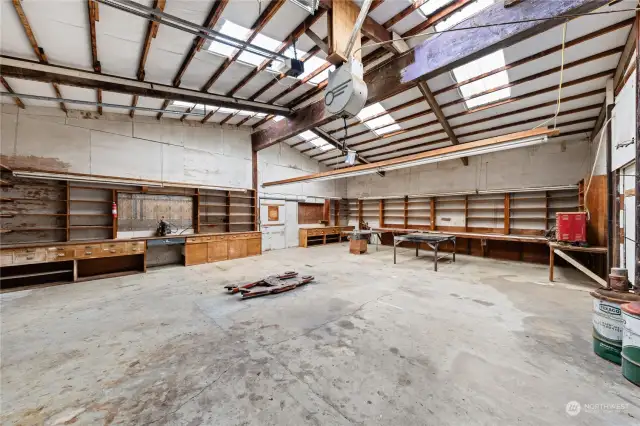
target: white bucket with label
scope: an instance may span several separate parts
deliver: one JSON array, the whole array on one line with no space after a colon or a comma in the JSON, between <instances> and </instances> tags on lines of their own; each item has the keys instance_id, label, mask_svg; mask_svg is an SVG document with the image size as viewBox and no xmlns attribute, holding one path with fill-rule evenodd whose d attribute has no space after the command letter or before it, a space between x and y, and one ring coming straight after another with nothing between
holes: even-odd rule
<instances>
[{"instance_id":1,"label":"white bucket with label","mask_svg":"<svg viewBox=\"0 0 640 426\"><path fill-rule=\"evenodd\" d=\"M622 312L620 306L628 301L614 299L603 294L604 291L598 290L590 293L593 297L593 311L592 315L593 333L593 347L596 354L601 357L617 364L621 364L621 356L623 329L623 325Z\"/></svg>"}]
</instances>

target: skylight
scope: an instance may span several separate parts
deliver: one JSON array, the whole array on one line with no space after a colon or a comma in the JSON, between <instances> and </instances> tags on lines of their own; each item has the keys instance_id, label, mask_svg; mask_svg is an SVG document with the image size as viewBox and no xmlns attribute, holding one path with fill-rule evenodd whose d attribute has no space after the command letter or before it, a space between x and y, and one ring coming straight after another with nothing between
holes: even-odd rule
<instances>
[{"instance_id":1,"label":"skylight","mask_svg":"<svg viewBox=\"0 0 640 426\"><path fill-rule=\"evenodd\" d=\"M313 145L317 148L323 150L321 151L326 151L334 149L332 145L320 138L314 133L311 131L305 131L298 135Z\"/></svg>"},{"instance_id":2,"label":"skylight","mask_svg":"<svg viewBox=\"0 0 640 426\"><path fill-rule=\"evenodd\" d=\"M219 32L234 38L246 41L250 34L250 30L234 23L229 20L225 20ZM227 57L231 57L237 50L236 48L217 41L213 41L208 44L207 50L212 53ZM261 47L270 51L275 51L281 43L281 42L259 33L255 37L251 42L251 44ZM263 62L266 58L260 55L246 51L243 51L238 58L239 61L257 66Z\"/></svg>"},{"instance_id":3,"label":"skylight","mask_svg":"<svg viewBox=\"0 0 640 426\"><path fill-rule=\"evenodd\" d=\"M390 114L385 114L375 118L369 119L387 111L384 108L380 103L376 103L365 108L356 116L377 135L381 135L401 129Z\"/></svg>"},{"instance_id":4,"label":"skylight","mask_svg":"<svg viewBox=\"0 0 640 426\"><path fill-rule=\"evenodd\" d=\"M499 50L462 66L455 68L452 72L456 81L461 82L492 71L498 68L505 66L505 59L503 50ZM464 85L459 88L462 96L466 98L491 89L508 84L509 80L507 71L501 71L492 75ZM497 101L501 99L508 98L511 94L511 88L507 87L485 95L470 99L465 101L467 108L471 109L477 106Z\"/></svg>"},{"instance_id":5,"label":"skylight","mask_svg":"<svg viewBox=\"0 0 640 426\"><path fill-rule=\"evenodd\" d=\"M420 11L427 17L434 13L436 11L449 4L453 2L453 0L429 0L420 7Z\"/></svg>"},{"instance_id":6,"label":"skylight","mask_svg":"<svg viewBox=\"0 0 640 426\"><path fill-rule=\"evenodd\" d=\"M477 0L466 6L446 19L441 21L435 25L436 31L442 31L448 29L465 20L473 16L485 8L495 3L495 0ZM438 0L432 0L426 4L436 1L440 1Z\"/></svg>"},{"instance_id":7,"label":"skylight","mask_svg":"<svg viewBox=\"0 0 640 426\"><path fill-rule=\"evenodd\" d=\"M228 20L225 20L219 31L231 37L246 41L250 34L250 30L234 23ZM273 52L275 52L282 42L259 33L250 43ZM237 50L237 49L217 41L211 41L207 47L207 51L214 54L226 57L231 57ZM305 72L296 78L303 79L316 70L328 62L316 56L312 56L304 62ZM257 54L244 51L238 56L238 61L255 66L259 65L268 58ZM312 84L317 84L327 78L329 71L336 68L332 66L323 71L309 81ZM300 58L308 53L297 49L294 55L293 45L284 52L285 56L292 58L296 57ZM272 68L266 68L267 71L274 72Z\"/></svg>"}]
</instances>

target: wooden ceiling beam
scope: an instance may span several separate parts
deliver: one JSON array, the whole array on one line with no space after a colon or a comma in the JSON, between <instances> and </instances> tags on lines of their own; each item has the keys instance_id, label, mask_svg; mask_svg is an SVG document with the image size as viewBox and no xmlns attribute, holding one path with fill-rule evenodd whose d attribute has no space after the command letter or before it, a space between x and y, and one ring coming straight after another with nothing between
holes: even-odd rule
<instances>
[{"instance_id":1,"label":"wooden ceiling beam","mask_svg":"<svg viewBox=\"0 0 640 426\"><path fill-rule=\"evenodd\" d=\"M371 154L368 158L373 159L392 154L399 154L394 158L406 155L407 151L423 148L426 148L419 153L429 151L428 148L450 141L447 137L439 139L399 148L393 150ZM374 151L425 138L440 133L444 133L435 131L427 134L409 137L399 141L395 141L387 144L374 147L358 151L361 153ZM545 117L536 117L536 118L508 124L491 129L485 129L474 132L470 132L463 136L474 136L491 131L502 130L532 122L541 121ZM578 124L591 122L595 120L595 116L580 119L572 120L565 122L557 123L557 127L565 127ZM342 163L340 155L323 160L318 160L322 162L335 159L335 162L325 164L329 167L333 167ZM461 145L474 142L473 141L461 143ZM563 132L562 135L569 135Z\"/></svg>"},{"instance_id":2,"label":"wooden ceiling beam","mask_svg":"<svg viewBox=\"0 0 640 426\"><path fill-rule=\"evenodd\" d=\"M633 24L629 32L620 58L613 77L614 81L613 80L614 93L620 87L625 73L636 50L636 41L638 33L638 24L635 18L632 18ZM603 104L593 130L590 136L592 141L594 139L602 127L606 117L606 100Z\"/></svg>"},{"instance_id":3,"label":"wooden ceiling beam","mask_svg":"<svg viewBox=\"0 0 640 426\"><path fill-rule=\"evenodd\" d=\"M506 112L501 114L496 114L480 119L459 124L451 127L454 129L459 129L512 116L527 112L534 111L547 107L557 105L557 100L546 102L523 108ZM598 89L562 98L562 103L565 103L592 96L604 94L605 89ZM426 137L430 135L445 132L439 129L436 133L428 132L397 140L388 144L370 148L369 149L376 149L387 146L393 146L389 144L403 143ZM370 139L349 145L354 149L360 146L380 141L385 139L383 136ZM469 110L471 113L486 110L485 106L474 110ZM450 117L455 118L462 116L467 115L467 111ZM417 125L409 131L430 126L423 126ZM580 112L582 108L571 109L572 113ZM394 136L408 132L404 131L398 131L402 133L395 132ZM448 140L448 137L438 141L438 143ZM317 158L322 154L312 156L312 158ZM325 161L329 159L321 159L318 161ZM567 115L561 112L559 115ZM431 121L429 125L436 123ZM524 96L518 100L524 99Z\"/></svg>"},{"instance_id":4,"label":"wooden ceiling beam","mask_svg":"<svg viewBox=\"0 0 640 426\"><path fill-rule=\"evenodd\" d=\"M96 35L96 22L99 21L99 12L98 3L91 0L87 0L87 5L89 21L89 29L92 60L92 64L93 68L96 73L101 73L101 67L98 54ZM102 103L102 89L96 89L96 97L98 103ZM98 114L102 115L103 110L101 106L97 106Z\"/></svg>"},{"instance_id":5,"label":"wooden ceiling beam","mask_svg":"<svg viewBox=\"0 0 640 426\"><path fill-rule=\"evenodd\" d=\"M481 140L458 145L441 148L428 152L409 155L400 158L376 162L368 164L350 167L348 169L327 171L305 176L296 177L283 180L263 183L263 187L299 182L319 178L338 178L345 173L354 172L369 171L374 172L382 168L401 165L405 163L418 161L438 156L439 155L452 154L465 151L472 148L481 148L527 138L548 136L548 137L559 134L558 130L536 129Z\"/></svg>"},{"instance_id":6,"label":"wooden ceiling beam","mask_svg":"<svg viewBox=\"0 0 640 426\"><path fill-rule=\"evenodd\" d=\"M502 67L497 68L491 71L463 81L458 82L434 92L436 96L449 91L454 90L462 86L496 74L503 71L507 71L514 68L542 58L561 51L564 47L560 44L550 48L510 63ZM629 26L634 22L633 18L631 18L577 38L565 43L565 50L598 37Z\"/></svg>"},{"instance_id":7,"label":"wooden ceiling beam","mask_svg":"<svg viewBox=\"0 0 640 426\"><path fill-rule=\"evenodd\" d=\"M517 66L521 66L525 64L552 54L562 50L561 44L505 65L492 71L464 81L456 83L433 92L436 96L456 89L464 85L495 74L499 72L512 69ZM599 30L585 35L565 43L565 48L573 47L606 34L622 29L631 25L635 22L634 18L630 18ZM384 112L370 118L370 120L387 113ZM361 123L357 121L348 125L351 127ZM341 129L337 129L331 132L341 131ZM421 98L416 99L421 101ZM392 112L390 109L388 112Z\"/></svg>"},{"instance_id":8,"label":"wooden ceiling beam","mask_svg":"<svg viewBox=\"0 0 640 426\"><path fill-rule=\"evenodd\" d=\"M202 48L206 39L202 37L194 37L191 46L174 77L173 81L173 85L178 88L181 84L181 80L188 67L195 56ZM219 20L225 8L229 2L229 0L215 0L202 26L211 29L213 29Z\"/></svg>"},{"instance_id":9,"label":"wooden ceiling beam","mask_svg":"<svg viewBox=\"0 0 640 426\"><path fill-rule=\"evenodd\" d=\"M437 120L447 134L453 146L459 144L457 137L448 122L447 119L433 94L425 81L419 81L418 87L423 96L436 116ZM461 160L464 166L468 166L468 158L464 157Z\"/></svg>"},{"instance_id":10,"label":"wooden ceiling beam","mask_svg":"<svg viewBox=\"0 0 640 426\"><path fill-rule=\"evenodd\" d=\"M194 37L191 46L174 77L173 82L173 87L179 87L181 84L181 80L197 52L201 51L206 39L202 37ZM221 17L223 12L229 1L230 0L215 0L202 26L211 29L213 29ZM187 115L186 114L180 117L181 122L186 119ZM191 112L194 108L193 106L186 111Z\"/></svg>"},{"instance_id":11,"label":"wooden ceiling beam","mask_svg":"<svg viewBox=\"0 0 640 426\"><path fill-rule=\"evenodd\" d=\"M424 21L410 29L401 35L401 37L407 37L422 33L440 21L445 19L465 6L476 0L456 0L456 1L436 11ZM382 49L373 49L363 60L363 64L367 65L372 62L380 58L386 54ZM391 18L384 23L383 27L388 29L396 23L405 17L403 17L395 21L396 16L400 15L401 13ZM415 0L415 4L420 3L424 4L424 2L420 0ZM410 11L409 14L419 8L419 7ZM408 9L413 8L413 5L406 8Z\"/></svg>"},{"instance_id":12,"label":"wooden ceiling beam","mask_svg":"<svg viewBox=\"0 0 640 426\"><path fill-rule=\"evenodd\" d=\"M388 30L374 20L369 16L367 16L362 24L361 33L371 40L377 43L386 43L381 47L393 53L399 53L397 49L393 45L390 41L393 41L393 34ZM320 4L323 8L330 9L333 5L333 0L320 0ZM370 13L383 2L374 2L370 5L368 13ZM359 6L355 5L355 9L360 10ZM336 1L345 1L343 0L334 0ZM363 44L365 42L361 40Z\"/></svg>"},{"instance_id":13,"label":"wooden ceiling beam","mask_svg":"<svg viewBox=\"0 0 640 426\"><path fill-rule=\"evenodd\" d=\"M412 50L399 56L395 61L373 73L369 73L364 77L368 87L368 103L374 103L392 93L398 93L415 84L416 79L425 81L451 69L495 51L512 45L556 26L564 21L557 16L573 13L585 13L606 4L606 0L568 0L561 2L549 2L545 0L528 0L510 8L506 8L500 3L489 6L474 17L474 22L478 25L488 22L511 22L522 16L528 16L532 21L514 23L498 27L474 27L468 30L447 32L427 40ZM260 150L286 139L297 133L328 123L332 119L324 110L324 102L321 100L298 111L292 116L273 124L268 128L252 134L253 150ZM465 22L457 25L465 26Z\"/></svg>"},{"instance_id":14,"label":"wooden ceiling beam","mask_svg":"<svg viewBox=\"0 0 640 426\"><path fill-rule=\"evenodd\" d=\"M286 75L282 73L277 75L259 90L248 98L248 99L252 100L256 99L280 81L285 79ZM312 57L319 53L321 50L319 46L315 46L306 53L301 59L301 61L306 62ZM293 83L298 85L299 80ZM323 41L328 41L327 37ZM273 102L271 100L267 102Z\"/></svg>"},{"instance_id":15,"label":"wooden ceiling beam","mask_svg":"<svg viewBox=\"0 0 640 426\"><path fill-rule=\"evenodd\" d=\"M144 81L145 77L145 67L148 54L149 53L152 39L156 37L159 27L159 23L154 21L148 21L146 34L144 40L141 54L138 65L137 78L140 81ZM163 11L166 4L166 0L154 0L153 8ZM139 98L138 96L133 96L131 106L133 107L137 106ZM129 114L132 119L136 111L135 110L131 109Z\"/></svg>"},{"instance_id":16,"label":"wooden ceiling beam","mask_svg":"<svg viewBox=\"0 0 640 426\"><path fill-rule=\"evenodd\" d=\"M140 58L138 67L137 76L138 80L144 81L145 77L145 71L146 61L150 50L152 39L156 38L158 31L159 27L159 23L154 21L148 21L147 31L145 37ZM154 0L153 8L162 12L164 9L166 4L166 0Z\"/></svg>"},{"instance_id":17,"label":"wooden ceiling beam","mask_svg":"<svg viewBox=\"0 0 640 426\"><path fill-rule=\"evenodd\" d=\"M441 108L446 108L454 105L459 104L471 99L483 96L508 87L511 87L531 81L560 71L560 67L554 67L554 68L520 79L512 81L507 84L481 92L467 98L460 98L442 105ZM621 46L592 56L580 59L565 65L563 69L569 69L573 67L580 66L592 61L618 53L623 50ZM455 89L457 86L453 85L439 91L437 93L443 93L447 91ZM444 116L445 120L457 117L460 115L454 115L449 117ZM370 130L351 136L354 137L373 130ZM393 111L387 111L377 115L384 115ZM356 125L360 123L358 122L353 124ZM369 119L377 118L375 116ZM339 131L342 129L338 129L335 131ZM409 102L411 105L413 102Z\"/></svg>"},{"instance_id":18,"label":"wooden ceiling beam","mask_svg":"<svg viewBox=\"0 0 640 426\"><path fill-rule=\"evenodd\" d=\"M324 14L327 10L323 9L319 9L315 14L309 16L289 34L276 50L277 53L283 53L298 39L309 30L311 26L315 24ZM253 78L262 71L264 70L272 63L272 59L266 59L261 64L256 67L227 93L228 96L232 96L249 82Z\"/></svg>"},{"instance_id":19,"label":"wooden ceiling beam","mask_svg":"<svg viewBox=\"0 0 640 426\"><path fill-rule=\"evenodd\" d=\"M285 0L272 0L254 23L250 29L250 33L246 41L248 44L255 38L282 6L285 2ZM217 80L229 67L232 63L236 61L243 52L244 51L238 48L232 57L227 57L222 64L213 74L203 86L202 85L201 91L206 92L210 89Z\"/></svg>"},{"instance_id":20,"label":"wooden ceiling beam","mask_svg":"<svg viewBox=\"0 0 640 426\"><path fill-rule=\"evenodd\" d=\"M383 28L389 29L402 20L414 12L419 10L424 4L432 0L414 0L410 5L393 16L383 23Z\"/></svg>"},{"instance_id":21,"label":"wooden ceiling beam","mask_svg":"<svg viewBox=\"0 0 640 426\"><path fill-rule=\"evenodd\" d=\"M75 68L50 65L0 55L0 76L67 85L91 89L101 89L105 91L156 98L167 100L172 100L244 110L269 114L281 114L286 115L291 112L288 108L264 103L181 88L176 88L170 85L142 82L137 80L93 72Z\"/></svg>"},{"instance_id":22,"label":"wooden ceiling beam","mask_svg":"<svg viewBox=\"0 0 640 426\"><path fill-rule=\"evenodd\" d=\"M8 83L4 78L0 76L0 84L10 93L15 93ZM25 105L19 97L13 97L14 101L19 108L24 109L25 109Z\"/></svg>"},{"instance_id":23,"label":"wooden ceiling beam","mask_svg":"<svg viewBox=\"0 0 640 426\"><path fill-rule=\"evenodd\" d=\"M410 150L419 148L422 146L412 146L414 147L403 148L379 154L373 155L369 158L377 158L388 155L393 154L399 154L393 157L385 158L385 160L390 159L400 158L407 155L419 154L423 154L432 150L428 149L414 153L408 154L405 152ZM435 145L439 143L443 143L447 139L439 141L432 141L429 146ZM561 133L558 135L551 136L551 137L558 136L568 136L575 133L570 133ZM477 141L470 141L464 143L458 146L463 147L468 144L472 144ZM499 135L495 137L500 137L510 133ZM564 126L560 123L558 123L559 128ZM582 133L585 131L580 129L578 132ZM339 164L340 162L335 163Z\"/></svg>"},{"instance_id":24,"label":"wooden ceiling beam","mask_svg":"<svg viewBox=\"0 0 640 426\"><path fill-rule=\"evenodd\" d=\"M16 12L27 37L31 45L34 52L40 63L49 64L48 59L44 49L38 43L34 33L21 4L21 0L12 0L13 5ZM61 92L57 83L51 83L54 91L57 98L62 98ZM61 110L66 113L68 112L64 103L60 101L59 105Z\"/></svg>"}]
</instances>

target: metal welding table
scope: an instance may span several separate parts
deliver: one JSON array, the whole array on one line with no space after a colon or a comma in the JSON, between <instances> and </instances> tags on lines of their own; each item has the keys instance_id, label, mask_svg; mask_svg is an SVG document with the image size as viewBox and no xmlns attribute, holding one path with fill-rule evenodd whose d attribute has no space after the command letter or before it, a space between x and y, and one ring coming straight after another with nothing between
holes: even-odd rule
<instances>
[{"instance_id":1,"label":"metal welding table","mask_svg":"<svg viewBox=\"0 0 640 426\"><path fill-rule=\"evenodd\" d=\"M402 242L412 242L416 244L416 257L418 257L419 246L421 243L425 243L431 247L434 251L434 271L437 271L437 264L438 260L447 257L448 254L438 258L438 247L440 243L451 241L453 244L452 258L455 263L456 238L454 235L430 233L411 233L409 234L394 236L394 264L396 264L396 246Z\"/></svg>"},{"instance_id":2,"label":"metal welding table","mask_svg":"<svg viewBox=\"0 0 640 426\"><path fill-rule=\"evenodd\" d=\"M372 241L374 234L377 238L376 239L376 251L378 251L378 245L382 242L381 239L382 231L370 230L354 230L350 232L350 234L351 238L358 239L366 239L368 238L363 238L360 236L370 236Z\"/></svg>"}]
</instances>

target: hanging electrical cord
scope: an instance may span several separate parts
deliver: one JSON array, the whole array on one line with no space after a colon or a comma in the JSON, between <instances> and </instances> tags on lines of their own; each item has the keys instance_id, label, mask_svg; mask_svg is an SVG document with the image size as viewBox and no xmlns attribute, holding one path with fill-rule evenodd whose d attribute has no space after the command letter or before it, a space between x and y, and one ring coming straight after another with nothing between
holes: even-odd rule
<instances>
[{"instance_id":1,"label":"hanging electrical cord","mask_svg":"<svg viewBox=\"0 0 640 426\"><path fill-rule=\"evenodd\" d=\"M550 118L535 126L533 129L537 129L547 123L553 119L554 123L553 128L556 129L557 127L557 117L560 111L561 103L563 78L564 62L566 35L567 25L567 21L563 26L561 58L560 75L560 79L558 87L558 94L556 111L553 117Z\"/></svg>"}]
</instances>

